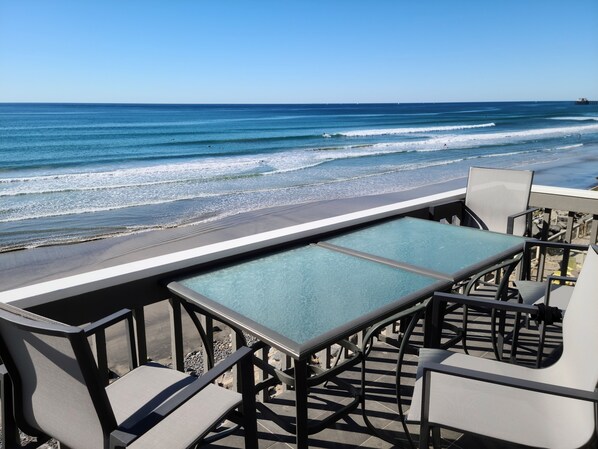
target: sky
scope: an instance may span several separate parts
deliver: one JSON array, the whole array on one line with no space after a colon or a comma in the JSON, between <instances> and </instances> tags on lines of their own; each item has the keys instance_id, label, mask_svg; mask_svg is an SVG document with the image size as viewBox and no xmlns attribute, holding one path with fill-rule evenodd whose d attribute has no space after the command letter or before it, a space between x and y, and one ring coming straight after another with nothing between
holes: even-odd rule
<instances>
[{"instance_id":1,"label":"sky","mask_svg":"<svg viewBox=\"0 0 598 449\"><path fill-rule=\"evenodd\" d=\"M256 0L252 1L214 0L0 0L0 102L222 103L326 103L572 100L582 96L598 101L598 0L368 0Z\"/></svg>"}]
</instances>

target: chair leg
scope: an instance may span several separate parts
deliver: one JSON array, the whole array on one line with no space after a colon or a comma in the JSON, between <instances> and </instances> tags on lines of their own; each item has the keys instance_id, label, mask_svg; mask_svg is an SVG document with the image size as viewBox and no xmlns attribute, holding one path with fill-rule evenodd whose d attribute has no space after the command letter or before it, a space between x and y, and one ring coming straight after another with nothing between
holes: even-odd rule
<instances>
[{"instance_id":1,"label":"chair leg","mask_svg":"<svg viewBox=\"0 0 598 449\"><path fill-rule=\"evenodd\" d=\"M502 311L497 311L493 310L491 314L491 338L493 349L495 356L496 360L502 361L504 358L504 349L506 326L506 312Z\"/></svg>"},{"instance_id":2,"label":"chair leg","mask_svg":"<svg viewBox=\"0 0 598 449\"><path fill-rule=\"evenodd\" d=\"M258 443L256 410L255 391L255 383L253 367L253 361L252 357L247 357L240 362L239 372L241 379L241 387L243 398L242 408L245 446L246 449L258 449Z\"/></svg>"},{"instance_id":3,"label":"chair leg","mask_svg":"<svg viewBox=\"0 0 598 449\"><path fill-rule=\"evenodd\" d=\"M467 337L468 315L468 308L465 304L463 307L462 322L462 347L465 354L469 354L468 352L467 341Z\"/></svg>"},{"instance_id":4,"label":"chair leg","mask_svg":"<svg viewBox=\"0 0 598 449\"><path fill-rule=\"evenodd\" d=\"M540 368L542 361L544 349L545 337L546 330L544 322L541 322L539 328L539 340L537 356L536 361L536 368Z\"/></svg>"},{"instance_id":5,"label":"chair leg","mask_svg":"<svg viewBox=\"0 0 598 449\"><path fill-rule=\"evenodd\" d=\"M512 338L511 348L510 363L516 363L517 359L517 354L519 339L519 333L521 326L521 313L517 312L515 317L513 333Z\"/></svg>"},{"instance_id":6,"label":"chair leg","mask_svg":"<svg viewBox=\"0 0 598 449\"><path fill-rule=\"evenodd\" d=\"M21 448L18 429L13 414L13 402L12 383L4 365L0 365L0 404L1 422L2 430L0 439L1 447L8 449Z\"/></svg>"},{"instance_id":7,"label":"chair leg","mask_svg":"<svg viewBox=\"0 0 598 449\"><path fill-rule=\"evenodd\" d=\"M430 427L427 422L426 423L422 422L420 428L419 449L429 449Z\"/></svg>"},{"instance_id":8,"label":"chair leg","mask_svg":"<svg viewBox=\"0 0 598 449\"><path fill-rule=\"evenodd\" d=\"M432 442L434 449L440 449L441 447L441 437L440 428L436 426L435 426L433 427L432 428Z\"/></svg>"},{"instance_id":9,"label":"chair leg","mask_svg":"<svg viewBox=\"0 0 598 449\"><path fill-rule=\"evenodd\" d=\"M432 435L432 444L434 449L441 449L441 437L440 428L436 426L431 426L426 423L422 423L420 428L420 432L419 449L429 449L430 431Z\"/></svg>"}]
</instances>

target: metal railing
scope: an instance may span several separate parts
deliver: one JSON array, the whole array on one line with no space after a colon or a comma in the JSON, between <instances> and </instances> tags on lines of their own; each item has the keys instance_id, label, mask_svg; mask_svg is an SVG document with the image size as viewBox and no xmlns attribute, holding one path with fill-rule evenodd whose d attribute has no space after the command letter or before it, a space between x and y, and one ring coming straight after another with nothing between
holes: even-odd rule
<instances>
[{"instance_id":1,"label":"metal railing","mask_svg":"<svg viewBox=\"0 0 598 449\"><path fill-rule=\"evenodd\" d=\"M125 307L134 310L134 328L138 360L143 361L148 358L145 309L151 305L165 300L168 304L170 328L171 353L173 364L178 370L183 368L183 314L177 301L172 300L165 286L167 281L188 274L260 252L308 241L313 241L322 235L341 231L381 219L407 215L436 220L453 221L460 212L466 189L458 189L432 195L297 225L120 265L2 292L0 292L0 301L11 302L18 306L69 324L80 325L93 321ZM598 230L598 192L534 185L529 204L542 209L540 227L546 239L554 211L559 210L567 214L566 227L558 237L566 241L572 241L574 231L583 227L590 228L590 242L595 243ZM578 213L589 214L592 218L576 224L575 220ZM212 335L211 324L208 333ZM150 334L149 339L157 337Z\"/></svg>"}]
</instances>

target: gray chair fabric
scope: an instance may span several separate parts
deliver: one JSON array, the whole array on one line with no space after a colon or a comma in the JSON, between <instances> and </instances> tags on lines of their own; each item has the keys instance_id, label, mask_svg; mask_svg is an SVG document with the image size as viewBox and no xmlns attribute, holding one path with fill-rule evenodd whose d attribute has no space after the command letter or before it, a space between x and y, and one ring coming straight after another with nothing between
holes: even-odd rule
<instances>
[{"instance_id":1,"label":"gray chair fabric","mask_svg":"<svg viewBox=\"0 0 598 449\"><path fill-rule=\"evenodd\" d=\"M133 449L141 448L145 449L186 448L205 435L232 410L241 405L242 399L241 394L213 385L209 385L163 420L160 425L148 431L130 446ZM187 375L156 363L148 363L130 372L107 387L106 391L118 425L125 423L148 409L153 409L195 379Z\"/></svg>"},{"instance_id":2,"label":"gray chair fabric","mask_svg":"<svg viewBox=\"0 0 598 449\"><path fill-rule=\"evenodd\" d=\"M126 430L198 379L154 363L145 364L128 373L105 388L102 383L84 329L56 322L22 310L7 304L0 304L0 354L14 386L15 418L20 429L31 435L49 435L71 449L108 449L111 432L120 429ZM242 404L241 394L209 384L202 389L134 441L129 447L139 449L188 448L201 439L231 411Z\"/></svg>"},{"instance_id":3,"label":"gray chair fabric","mask_svg":"<svg viewBox=\"0 0 598 449\"><path fill-rule=\"evenodd\" d=\"M516 280L515 285L524 304L532 304L536 305L545 302L546 289L548 285L548 281L536 281ZM549 305L560 309L564 311L566 310L570 301L574 288L573 286L567 285L558 285L552 284L549 299Z\"/></svg>"},{"instance_id":4,"label":"gray chair fabric","mask_svg":"<svg viewBox=\"0 0 598 449\"><path fill-rule=\"evenodd\" d=\"M582 447L595 437L596 427L595 405L591 399L587 401L527 390L443 373L432 372L429 397L429 422L438 425L528 446L565 449ZM534 381L551 386L566 387L590 393L594 392L598 383L598 328L596 321L598 316L598 303L595 299L598 291L598 255L594 246L589 251L571 298L563 322L563 353L556 363L546 368L534 369L437 349L425 349L421 351L413 397L408 417L409 421L420 421L422 414L422 374L425 366L431 362L443 365L469 369L486 376L490 374L507 376L517 381Z\"/></svg>"},{"instance_id":5,"label":"gray chair fabric","mask_svg":"<svg viewBox=\"0 0 598 449\"><path fill-rule=\"evenodd\" d=\"M471 167L469 173L465 201L465 210L462 220L462 225L503 233L507 233L508 216L521 213L527 211L533 178L533 171L489 168ZM521 216L514 219L513 235L524 235L526 228L526 216Z\"/></svg>"},{"instance_id":6,"label":"gray chair fabric","mask_svg":"<svg viewBox=\"0 0 598 449\"><path fill-rule=\"evenodd\" d=\"M76 336L80 334L80 329L50 321L3 303L0 308L0 337L2 341L0 354L14 383L18 388L19 394L15 401L22 416L17 416L19 425L26 433L36 435L40 432L49 435L74 448L84 445L92 449L105 447L102 426L96 408L102 406L101 401L95 404L89 393L87 380L75 353L70 335ZM87 355L92 362L93 357L90 351ZM14 326L15 322L28 327Z\"/></svg>"}]
</instances>

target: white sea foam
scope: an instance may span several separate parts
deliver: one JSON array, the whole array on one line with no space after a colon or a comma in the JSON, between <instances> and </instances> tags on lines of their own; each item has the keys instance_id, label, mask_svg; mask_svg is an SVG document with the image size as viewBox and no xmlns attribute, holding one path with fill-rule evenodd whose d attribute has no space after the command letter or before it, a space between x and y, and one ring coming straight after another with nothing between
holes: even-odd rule
<instances>
[{"instance_id":1,"label":"white sea foam","mask_svg":"<svg viewBox=\"0 0 598 449\"><path fill-rule=\"evenodd\" d=\"M397 135L419 133L436 132L457 131L461 130L494 127L496 123L484 123L486 124L466 125L440 126L428 127L395 128L391 129L380 129L360 130L337 133L338 136L351 137L363 137L389 135Z\"/></svg>"},{"instance_id":2,"label":"white sea foam","mask_svg":"<svg viewBox=\"0 0 598 449\"><path fill-rule=\"evenodd\" d=\"M567 150L576 148L583 147L583 143L579 143L581 144L576 144L564 146L558 147L557 146L556 150Z\"/></svg>"},{"instance_id":3,"label":"white sea foam","mask_svg":"<svg viewBox=\"0 0 598 449\"><path fill-rule=\"evenodd\" d=\"M526 154L526 151L499 152L489 147L522 142L565 137L590 132L598 132L598 124L534 129L521 131L460 134L444 134L402 142L385 142L369 145L349 145L336 148L287 150L282 152L239 157L233 156L208 158L192 162L183 162L81 173L31 174L27 176L0 179L0 195L2 199L0 222L8 223L31 218L44 218L107 211L137 206L165 204L190 199L207 199L211 201L225 196L258 193L278 192L299 186L343 181L354 176L368 176L372 173L380 173L380 169L369 170L366 163L359 172L345 167L328 176L324 168L322 177L304 178L300 175L276 176L313 168L333 162L363 157L372 157L403 153L446 151L446 155L418 162L411 157L406 157L403 165L397 158L395 170L412 170L482 158L498 158ZM531 149L528 153L568 150L581 147L581 142L557 147L546 145L545 150ZM272 180L264 184L254 182L255 177L266 175ZM461 151L472 149L471 156ZM451 149L460 151L452 156Z\"/></svg>"},{"instance_id":4,"label":"white sea foam","mask_svg":"<svg viewBox=\"0 0 598 449\"><path fill-rule=\"evenodd\" d=\"M221 194L193 194L195 195L180 196L173 198L164 198L155 200L143 201L137 201L131 200L128 202L115 205L108 205L92 207L69 207L57 208L55 207L49 208L45 211L41 211L37 209L27 214L27 213L0 219L0 223L7 223L31 219L59 217L63 216L83 214L98 212L104 212L132 207L157 205L192 199L205 198L217 196L221 196Z\"/></svg>"},{"instance_id":5,"label":"white sea foam","mask_svg":"<svg viewBox=\"0 0 598 449\"><path fill-rule=\"evenodd\" d=\"M46 174L0 179L0 196L5 197L32 194L39 194L67 192L149 188L153 186L159 188L163 185L207 182L233 177L259 175L274 175L312 168L330 161L405 152L429 152L473 148L483 145L497 145L535 139L559 137L598 131L598 124L580 126L533 129L521 131L462 134L446 134L418 140L399 142L386 142L369 145L346 146L335 148L298 150L252 156L215 158L202 159L194 162L174 163L95 172ZM556 148L561 149L576 148L578 144Z\"/></svg>"}]
</instances>

